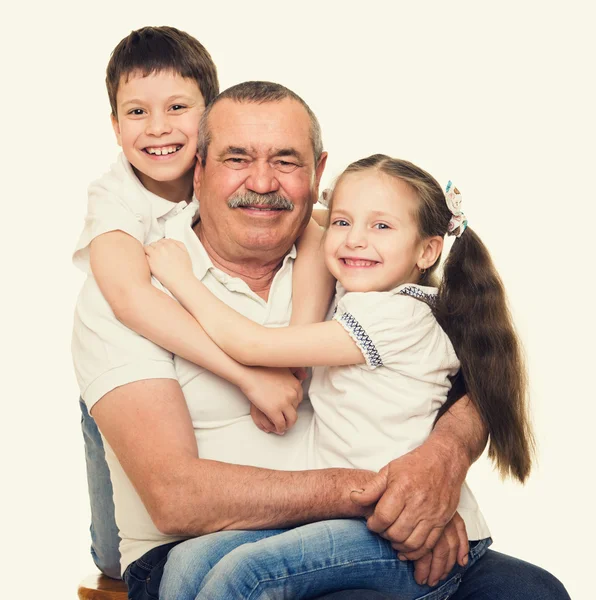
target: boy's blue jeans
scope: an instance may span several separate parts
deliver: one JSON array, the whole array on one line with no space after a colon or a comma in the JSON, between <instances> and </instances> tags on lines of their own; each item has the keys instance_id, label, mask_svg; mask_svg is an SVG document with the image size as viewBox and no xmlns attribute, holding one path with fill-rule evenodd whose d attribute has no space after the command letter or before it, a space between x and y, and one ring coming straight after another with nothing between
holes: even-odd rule
<instances>
[{"instance_id":1,"label":"boy's blue jeans","mask_svg":"<svg viewBox=\"0 0 596 600\"><path fill-rule=\"evenodd\" d=\"M456 565L446 580L434 588L418 585L414 578L413 563L400 561L390 543L369 531L363 519L340 519L314 523L286 530L240 531L224 531L181 542L169 551L159 589L159 600L206 600L218 598L227 598L259 600L288 599L298 600L316 597L344 589L371 589L401 600L414 600L420 598L427 600L450 598L458 587L466 568ZM491 541L487 539L474 543L470 553L468 566L473 565L486 551Z\"/></svg>"},{"instance_id":2,"label":"boy's blue jeans","mask_svg":"<svg viewBox=\"0 0 596 600\"><path fill-rule=\"evenodd\" d=\"M488 550L482 560L468 568L452 600L474 600L479 597L485 600L524 600L528 598L535 600L569 600L569 596L561 583L552 575L539 567L509 556ZM83 431L91 507L91 554L98 568L108 576L120 579L120 562L118 530L115 523L112 487L104 452L102 440L94 420L88 413L85 404L81 400L80 405L82 413L81 423ZM171 544L153 550L131 565L126 575L133 575L137 583L142 584L144 595L132 596L135 600L142 599L157 599L164 566ZM325 598L331 600L367 600L392 598L379 592L361 590L334 593Z\"/></svg>"}]
</instances>

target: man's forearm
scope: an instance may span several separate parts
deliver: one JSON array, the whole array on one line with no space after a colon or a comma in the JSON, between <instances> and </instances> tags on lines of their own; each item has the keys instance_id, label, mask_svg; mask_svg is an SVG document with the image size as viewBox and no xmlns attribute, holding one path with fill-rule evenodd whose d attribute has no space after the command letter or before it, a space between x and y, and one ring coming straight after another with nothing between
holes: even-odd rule
<instances>
[{"instance_id":1,"label":"man's forearm","mask_svg":"<svg viewBox=\"0 0 596 600\"><path fill-rule=\"evenodd\" d=\"M199 535L221 530L262 529L292 526L324 519L364 516L364 510L350 501L350 492L365 486L374 476L373 472L345 469L331 469L295 472L270 470L199 459L190 462L177 472L176 479L163 489L162 508L167 507L160 528L170 535ZM173 501L166 499L173 488L179 492Z\"/></svg>"},{"instance_id":2,"label":"man's forearm","mask_svg":"<svg viewBox=\"0 0 596 600\"><path fill-rule=\"evenodd\" d=\"M459 465L467 471L471 465L482 453L487 443L488 433L476 408L468 396L464 396L453 404L437 422L428 439L430 443L439 449L443 448L448 455L455 458Z\"/></svg>"},{"instance_id":3,"label":"man's forearm","mask_svg":"<svg viewBox=\"0 0 596 600\"><path fill-rule=\"evenodd\" d=\"M351 490L364 488L375 474L368 471L338 469L298 472L268 470L201 459L189 412L178 382L171 380L142 380L115 388L93 406L92 415L140 496L157 528L164 533L190 535L198 535L224 529L250 529L278 527L322 519L358 516L365 513L349 499Z\"/></svg>"}]
</instances>

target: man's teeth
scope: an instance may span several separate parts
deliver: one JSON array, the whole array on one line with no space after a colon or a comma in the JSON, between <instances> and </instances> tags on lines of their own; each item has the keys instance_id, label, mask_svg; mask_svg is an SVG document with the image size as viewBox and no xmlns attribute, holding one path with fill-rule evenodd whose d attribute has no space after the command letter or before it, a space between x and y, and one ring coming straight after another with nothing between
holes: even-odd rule
<instances>
[{"instance_id":1,"label":"man's teeth","mask_svg":"<svg viewBox=\"0 0 596 600\"><path fill-rule=\"evenodd\" d=\"M354 260L345 258L344 261L348 266L363 267L373 266L374 265L378 263L376 261L358 260Z\"/></svg>"},{"instance_id":2,"label":"man's teeth","mask_svg":"<svg viewBox=\"0 0 596 600\"><path fill-rule=\"evenodd\" d=\"M172 146L156 148L150 148L152 147L144 148L146 152L153 155L159 155L157 156L171 154L177 152L182 146L178 145L176 146Z\"/></svg>"}]
</instances>

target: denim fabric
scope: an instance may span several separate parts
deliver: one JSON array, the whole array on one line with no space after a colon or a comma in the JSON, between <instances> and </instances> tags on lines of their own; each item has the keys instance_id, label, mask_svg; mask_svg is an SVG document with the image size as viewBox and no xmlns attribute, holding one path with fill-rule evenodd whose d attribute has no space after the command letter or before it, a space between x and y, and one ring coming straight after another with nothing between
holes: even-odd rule
<instances>
[{"instance_id":1,"label":"denim fabric","mask_svg":"<svg viewBox=\"0 0 596 600\"><path fill-rule=\"evenodd\" d=\"M452 596L451 600L570 600L569 595L561 582L548 572L541 568L526 562L489 549L483 558L470 568L463 578L460 586L456 593Z\"/></svg>"},{"instance_id":2,"label":"denim fabric","mask_svg":"<svg viewBox=\"0 0 596 600\"><path fill-rule=\"evenodd\" d=\"M128 588L128 600L156 600L160 598L159 593L164 567L170 550L181 542L173 542L168 544L157 547L148 552L139 559L130 564L124 573L123 578Z\"/></svg>"},{"instance_id":3,"label":"denim fabric","mask_svg":"<svg viewBox=\"0 0 596 600\"><path fill-rule=\"evenodd\" d=\"M119 544L120 540L114 514L113 493L109 470L105 457L103 442L95 421L89 413L84 401L80 398L81 418L81 424L84 440L87 476L91 510L91 555L96 565L104 574L115 579L121 579Z\"/></svg>"},{"instance_id":4,"label":"denim fabric","mask_svg":"<svg viewBox=\"0 0 596 600\"><path fill-rule=\"evenodd\" d=\"M389 543L368 530L363 520L343 519L310 524L281 532L277 530L263 531L221 532L186 541L172 549L166 563L159 594L161 600L199 600L213 598L249 598L253 600L285 598L297 599L314 597L344 589L356 590L365 587L401 600L448 598L455 592L466 569L456 566L446 581L440 583L438 587L420 586L414 580L413 563L399 561ZM490 539L477 543L470 553L469 567L487 550Z\"/></svg>"}]
</instances>

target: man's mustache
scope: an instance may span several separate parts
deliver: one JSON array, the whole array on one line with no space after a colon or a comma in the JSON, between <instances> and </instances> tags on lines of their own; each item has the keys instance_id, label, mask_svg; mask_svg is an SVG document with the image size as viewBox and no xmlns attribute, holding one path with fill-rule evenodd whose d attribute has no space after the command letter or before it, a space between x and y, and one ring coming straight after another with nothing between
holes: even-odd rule
<instances>
[{"instance_id":1,"label":"man's mustache","mask_svg":"<svg viewBox=\"0 0 596 600\"><path fill-rule=\"evenodd\" d=\"M288 199L274 192L263 194L261 194L251 191L246 192L235 196L228 200L228 208L245 208L257 206L266 206L275 209L292 211L294 208L294 204Z\"/></svg>"}]
</instances>

